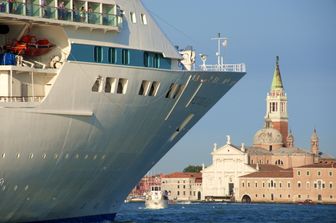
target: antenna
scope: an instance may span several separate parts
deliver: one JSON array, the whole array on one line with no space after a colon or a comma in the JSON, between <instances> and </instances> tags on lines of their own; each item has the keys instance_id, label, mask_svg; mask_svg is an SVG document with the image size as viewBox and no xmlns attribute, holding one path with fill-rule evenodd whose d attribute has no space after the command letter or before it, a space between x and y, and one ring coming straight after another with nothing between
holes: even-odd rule
<instances>
[{"instance_id":1,"label":"antenna","mask_svg":"<svg viewBox=\"0 0 336 223\"><path fill-rule=\"evenodd\" d=\"M218 48L216 54L218 62L218 66L220 66L224 64L223 56L221 56L221 46L222 44L224 48L225 47L227 46L227 42L228 38L224 37L221 37L221 33L218 33L217 36L217 38L211 38L211 40L217 40Z\"/></svg>"}]
</instances>

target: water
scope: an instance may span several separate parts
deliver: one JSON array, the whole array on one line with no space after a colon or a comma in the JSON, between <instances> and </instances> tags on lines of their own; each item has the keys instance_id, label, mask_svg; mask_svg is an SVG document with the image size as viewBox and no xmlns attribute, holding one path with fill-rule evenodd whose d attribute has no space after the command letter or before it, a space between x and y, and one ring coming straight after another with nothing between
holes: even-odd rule
<instances>
[{"instance_id":1,"label":"water","mask_svg":"<svg viewBox=\"0 0 336 223\"><path fill-rule=\"evenodd\" d=\"M288 223L292 222L317 223L327 222L329 223L336 222L336 205L308 205L286 204L248 204L232 203L228 204L222 203L209 203L187 204L179 204L169 205L169 208L158 210L151 210L145 209L143 203L128 203L123 205L115 220L119 223L183 223L208 223L231 222L263 222L284 222Z\"/></svg>"}]
</instances>

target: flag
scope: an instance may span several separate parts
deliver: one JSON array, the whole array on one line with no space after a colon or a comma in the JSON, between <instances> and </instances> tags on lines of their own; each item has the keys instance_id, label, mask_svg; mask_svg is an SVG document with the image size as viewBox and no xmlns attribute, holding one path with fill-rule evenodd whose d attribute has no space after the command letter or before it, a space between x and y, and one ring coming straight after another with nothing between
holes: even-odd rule
<instances>
[{"instance_id":1,"label":"flag","mask_svg":"<svg viewBox=\"0 0 336 223\"><path fill-rule=\"evenodd\" d=\"M225 40L222 42L223 47L225 47L226 49L227 45L227 39L223 39Z\"/></svg>"}]
</instances>

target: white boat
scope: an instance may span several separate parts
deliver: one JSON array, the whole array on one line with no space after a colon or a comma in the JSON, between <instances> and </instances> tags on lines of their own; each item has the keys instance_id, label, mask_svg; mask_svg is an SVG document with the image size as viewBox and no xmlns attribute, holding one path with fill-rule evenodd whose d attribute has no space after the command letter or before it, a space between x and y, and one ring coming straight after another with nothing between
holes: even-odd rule
<instances>
[{"instance_id":1,"label":"white boat","mask_svg":"<svg viewBox=\"0 0 336 223\"><path fill-rule=\"evenodd\" d=\"M232 87L245 75L245 64L219 64L215 66L202 66L201 70L181 70L180 65L181 56L162 32L139 0L77 0L16 0L15 7L9 0L0 4L0 46L8 52L0 56L0 222L96 222L112 220L131 189L150 168L174 146L179 139ZM184 62L187 69L191 65Z\"/></svg>"},{"instance_id":2,"label":"white boat","mask_svg":"<svg viewBox=\"0 0 336 223\"><path fill-rule=\"evenodd\" d=\"M162 191L160 187L161 186L156 185L154 186L152 186L151 190L146 193L145 198L145 205L146 209L160 209L167 208L168 206L168 194L166 191Z\"/></svg>"}]
</instances>

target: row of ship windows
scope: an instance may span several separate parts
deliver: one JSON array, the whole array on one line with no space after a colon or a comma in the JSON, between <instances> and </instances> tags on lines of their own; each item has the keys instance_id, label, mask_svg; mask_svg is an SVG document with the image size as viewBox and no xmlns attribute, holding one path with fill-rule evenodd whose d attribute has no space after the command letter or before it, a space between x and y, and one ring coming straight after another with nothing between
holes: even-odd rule
<instances>
[{"instance_id":1,"label":"row of ship windows","mask_svg":"<svg viewBox=\"0 0 336 223\"><path fill-rule=\"evenodd\" d=\"M143 51L143 65L146 67L160 68L161 66L162 54L150 52L145 51L144 53ZM118 62L118 52L117 48L109 47L107 50L108 59L108 63L113 64L117 64ZM94 62L98 63L102 63L103 62L104 54L104 48L100 46L95 46L94 49L93 58L94 56ZM126 49L121 49L121 64L124 65L130 65L131 63L131 59L130 50Z\"/></svg>"},{"instance_id":2,"label":"row of ship windows","mask_svg":"<svg viewBox=\"0 0 336 223\"><path fill-rule=\"evenodd\" d=\"M124 78L120 78L106 77L105 81L103 79L100 75L96 80L92 87L92 92L103 92L103 88L105 93L120 94L126 94L128 84L128 80ZM145 96L156 96L160 86L160 82L156 81L153 81L143 80L140 86L138 93L138 95ZM167 91L165 95L166 98L174 99L180 96L182 93L185 87L185 85L175 84L177 83L172 83Z\"/></svg>"},{"instance_id":3,"label":"row of ship windows","mask_svg":"<svg viewBox=\"0 0 336 223\"><path fill-rule=\"evenodd\" d=\"M92 160L100 159L103 160L106 158L106 155L98 156L97 154L92 156ZM37 158L33 153L29 153L31 154L28 154L28 158L31 159ZM63 155L64 159L68 159L71 158L71 155L67 153L67 154ZM79 159L81 158L80 154L76 154L72 156L75 159ZM61 155L56 153L53 156L54 159L56 159L60 158ZM16 157L18 159L22 158L22 154L17 152ZM85 155L83 155L83 159L87 160L88 159L91 157L87 154ZM45 153L43 154L42 154L40 158L45 159L47 158L47 154ZM4 159L6 158L6 153L2 153L1 157Z\"/></svg>"},{"instance_id":4,"label":"row of ship windows","mask_svg":"<svg viewBox=\"0 0 336 223\"><path fill-rule=\"evenodd\" d=\"M130 18L131 22L135 24L136 22L137 24L137 17L135 12L130 12ZM141 13L140 15L141 23L145 25L147 25L147 18L145 14Z\"/></svg>"}]
</instances>

